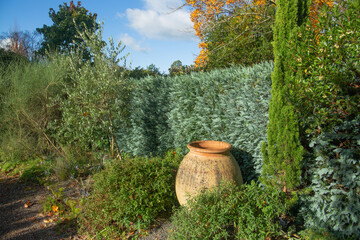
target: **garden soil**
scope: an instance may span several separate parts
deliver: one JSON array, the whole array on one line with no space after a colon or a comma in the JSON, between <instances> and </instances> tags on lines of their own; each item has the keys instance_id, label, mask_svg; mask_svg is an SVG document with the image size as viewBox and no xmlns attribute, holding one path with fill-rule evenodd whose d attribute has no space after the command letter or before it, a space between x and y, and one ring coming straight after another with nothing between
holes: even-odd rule
<instances>
[{"instance_id":1,"label":"garden soil","mask_svg":"<svg viewBox=\"0 0 360 240\"><path fill-rule=\"evenodd\" d=\"M27 184L21 181L18 176L9 176L3 173L0 173L0 240L83 240L88 239L83 236L81 236L76 233L76 229L66 228L61 229L56 224L54 220L54 216L49 216L42 213L42 204L49 192L43 186L34 184ZM167 239L171 224L165 220L163 223L148 231L148 235L139 238L143 240L163 240Z\"/></svg>"},{"instance_id":2,"label":"garden soil","mask_svg":"<svg viewBox=\"0 0 360 240\"><path fill-rule=\"evenodd\" d=\"M3 173L0 173L0 240L61 240L71 240L84 239L74 233L69 228L66 232L62 232L57 228L52 216L49 216L42 214L42 202L46 197L47 191L43 186L32 184L26 184L20 181L18 176L8 176Z\"/></svg>"}]
</instances>

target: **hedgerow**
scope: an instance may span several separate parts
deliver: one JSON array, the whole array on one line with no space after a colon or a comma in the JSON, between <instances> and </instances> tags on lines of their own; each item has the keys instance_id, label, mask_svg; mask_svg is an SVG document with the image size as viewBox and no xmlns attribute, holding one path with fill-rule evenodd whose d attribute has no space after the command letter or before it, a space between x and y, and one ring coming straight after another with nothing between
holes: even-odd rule
<instances>
[{"instance_id":1,"label":"hedgerow","mask_svg":"<svg viewBox=\"0 0 360 240\"><path fill-rule=\"evenodd\" d=\"M271 83L270 76L273 66L273 62L267 62L251 67L243 67L239 66L221 70L217 70L206 73L197 73L169 78L163 77L152 77L136 80L131 95L129 125L127 129L120 130L117 134L117 141L121 149L135 155L156 155L169 148L176 148L181 149L182 153L186 153L186 146L189 142L197 140L219 140L229 142L233 147L233 154L240 163L246 179L252 179L259 173L262 165L261 142L266 141L266 128L268 120L268 107L270 96L270 87Z\"/></svg>"}]
</instances>

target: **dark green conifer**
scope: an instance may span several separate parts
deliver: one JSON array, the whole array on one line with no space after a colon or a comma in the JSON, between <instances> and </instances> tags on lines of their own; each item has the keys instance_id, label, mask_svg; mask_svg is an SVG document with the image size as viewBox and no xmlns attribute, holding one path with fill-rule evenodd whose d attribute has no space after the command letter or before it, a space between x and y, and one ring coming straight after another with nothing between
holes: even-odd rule
<instances>
[{"instance_id":1,"label":"dark green conifer","mask_svg":"<svg viewBox=\"0 0 360 240\"><path fill-rule=\"evenodd\" d=\"M307 16L309 0L276 0L277 9L274 27L274 42L273 42L275 61L275 66L272 75L272 88L271 92L272 96L270 103L269 116L269 120L267 136L268 143L262 145L262 152L264 157L263 174L263 182L269 185L274 185L279 187L286 191L292 189L300 183L301 171L301 162L303 158L303 150L299 138L299 130L298 117L294 107L288 99L290 92L290 82L296 73L289 67L289 62L293 58L290 55L289 48L293 29L297 26L300 26L305 20Z\"/></svg>"}]
</instances>

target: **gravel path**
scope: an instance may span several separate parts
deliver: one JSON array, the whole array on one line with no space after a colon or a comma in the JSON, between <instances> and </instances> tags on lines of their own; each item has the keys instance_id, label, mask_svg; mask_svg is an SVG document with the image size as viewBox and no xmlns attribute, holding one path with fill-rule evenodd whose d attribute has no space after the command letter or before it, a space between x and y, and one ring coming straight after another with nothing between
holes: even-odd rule
<instances>
[{"instance_id":1,"label":"gravel path","mask_svg":"<svg viewBox=\"0 0 360 240\"><path fill-rule=\"evenodd\" d=\"M43 186L32 184L26 184L20 181L18 176L8 176L4 173L0 173L0 240L83 240L85 238L78 235L74 232L59 232L55 222L52 219L54 218L42 214L42 203L45 199L47 195L47 191ZM167 240L171 225L168 221L164 221L162 224L149 230L148 235L139 238L143 240Z\"/></svg>"},{"instance_id":2,"label":"gravel path","mask_svg":"<svg viewBox=\"0 0 360 240\"><path fill-rule=\"evenodd\" d=\"M169 221L165 221L159 226L155 228L149 230L149 232L148 236L141 237L140 240L167 240L169 236L169 232L171 228L171 224Z\"/></svg>"},{"instance_id":3,"label":"gravel path","mask_svg":"<svg viewBox=\"0 0 360 240\"><path fill-rule=\"evenodd\" d=\"M41 202L46 198L46 191L42 186L31 184L31 185L20 182L18 177L7 176L0 172L0 240L39 240L43 239L50 240L57 240L61 239L65 240L74 239L79 239L75 236L73 236L69 233L60 233L55 230L56 224L50 220L50 218L42 214L41 213Z\"/></svg>"}]
</instances>

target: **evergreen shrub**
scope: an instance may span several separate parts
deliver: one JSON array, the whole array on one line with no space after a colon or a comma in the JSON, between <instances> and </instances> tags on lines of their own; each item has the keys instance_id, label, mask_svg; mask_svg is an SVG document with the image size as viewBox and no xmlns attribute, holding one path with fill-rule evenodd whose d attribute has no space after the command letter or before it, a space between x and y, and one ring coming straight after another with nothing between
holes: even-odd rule
<instances>
[{"instance_id":1,"label":"evergreen shrub","mask_svg":"<svg viewBox=\"0 0 360 240\"><path fill-rule=\"evenodd\" d=\"M279 222L279 217L286 212L285 198L285 194L274 189L261 187L253 182L249 185L245 184L239 187L228 182L223 182L219 187L204 192L191 199L187 202L187 206L179 208L173 216L173 228L170 235L170 239L271 239L280 239L281 231L281 226Z\"/></svg>"},{"instance_id":2,"label":"evergreen shrub","mask_svg":"<svg viewBox=\"0 0 360 240\"><path fill-rule=\"evenodd\" d=\"M360 239L360 145L360 115L352 121L347 121L342 124L337 126L331 131L320 134L311 144L317 156L311 163L310 167L310 171L312 178L312 186L313 194L304 200L304 206L302 210L306 225L313 228L323 228L333 233L340 238L349 237L356 239Z\"/></svg>"},{"instance_id":3,"label":"evergreen shrub","mask_svg":"<svg viewBox=\"0 0 360 240\"><path fill-rule=\"evenodd\" d=\"M79 217L80 230L85 233L104 239L115 239L122 236L129 236L135 231L137 235L146 229L160 217L171 212L173 208L177 203L175 192L175 179L176 171L183 156L170 151L163 156L150 158L137 157L133 158L126 156L121 160L111 163L101 172L94 176L93 190L85 201L83 207L83 211Z\"/></svg>"},{"instance_id":4,"label":"evergreen shrub","mask_svg":"<svg viewBox=\"0 0 360 240\"><path fill-rule=\"evenodd\" d=\"M124 49L119 42L117 46L110 38L109 45L105 47L102 37L102 32L100 28L96 33L86 29L82 32L78 32L92 58L86 61L82 58L83 54L79 49L75 49L71 55L65 57L63 63L69 68L68 82L64 82L64 90L62 95L53 100L53 104L58 104L62 116L59 121L54 121L51 126L52 135L61 145L84 152L99 152L109 154L113 156L119 154L115 138L114 133L121 125L114 122L123 118L126 114L127 106L127 97L129 90L123 77L119 72L117 64L126 57L120 55Z\"/></svg>"},{"instance_id":5,"label":"evergreen shrub","mask_svg":"<svg viewBox=\"0 0 360 240\"><path fill-rule=\"evenodd\" d=\"M269 106L269 123L267 133L267 144L263 144L262 151L264 158L264 162L261 181L267 185L277 186L276 187L285 191L291 191L301 183L301 164L304 152L300 140L299 115L293 105L289 100L289 96L291 93L290 84L295 75L293 70L290 65L293 59L292 54L289 50L288 44L292 41L291 33L295 27L302 25L307 18L309 5L309 0L277 0L276 3L277 8L275 16L275 21L273 29L274 33L274 39L273 43L275 60L274 70L272 74L272 81L271 98Z\"/></svg>"},{"instance_id":6,"label":"evergreen shrub","mask_svg":"<svg viewBox=\"0 0 360 240\"><path fill-rule=\"evenodd\" d=\"M170 79L161 76L153 77L149 76L141 79L130 79L128 84L132 86L129 107L130 117L124 125L127 126L118 130L117 135L119 148L134 155L145 155L147 156L160 154L172 147L169 142L168 135L169 127L168 129L167 114L169 111L169 87L171 83Z\"/></svg>"},{"instance_id":7,"label":"evergreen shrub","mask_svg":"<svg viewBox=\"0 0 360 240\"><path fill-rule=\"evenodd\" d=\"M310 21L293 31L295 41L291 42L289 47L293 60L290 64L296 71L296 76L292 84L292 102L300 113L302 129L313 136L318 134L318 131L329 130L340 123L345 119L352 119L359 113L360 91L360 50L360 0L343 0L331 7L326 5L319 14L318 21L315 27Z\"/></svg>"},{"instance_id":8,"label":"evergreen shrub","mask_svg":"<svg viewBox=\"0 0 360 240\"><path fill-rule=\"evenodd\" d=\"M162 77L158 78L150 77L138 80L131 94L129 124L127 129L119 131L117 135L117 141L121 149L132 154L148 155L157 154L166 149L175 148L180 149L183 154L187 151L186 147L189 142L200 140L217 140L229 142L233 147L233 154L240 163L245 179L249 180L255 177L256 173L260 173L262 164L261 147L261 142L266 141L266 128L268 120L268 110L271 81L270 76L273 69L273 62L266 62L250 67L235 66L227 69L217 70L205 73L196 73L168 78Z\"/></svg>"}]
</instances>

